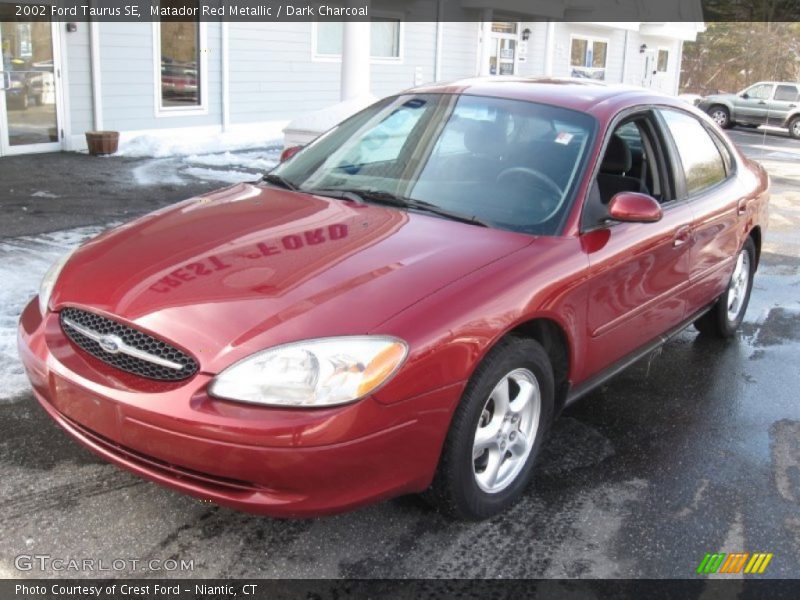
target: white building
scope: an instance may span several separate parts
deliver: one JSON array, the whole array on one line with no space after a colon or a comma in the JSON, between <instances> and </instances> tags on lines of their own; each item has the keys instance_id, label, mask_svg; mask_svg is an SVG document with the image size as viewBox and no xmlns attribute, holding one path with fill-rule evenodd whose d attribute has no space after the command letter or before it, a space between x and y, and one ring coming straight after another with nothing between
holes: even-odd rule
<instances>
[{"instance_id":1,"label":"white building","mask_svg":"<svg viewBox=\"0 0 800 600\"><path fill-rule=\"evenodd\" d=\"M0 155L53 150L80 150L86 147L84 132L91 130L117 130L126 140L138 135L177 136L264 128L274 132L300 115L316 111L367 91L379 98L415 85L479 75L510 74L524 76L590 77L611 82L651 87L677 94L683 41L694 40L702 22L566 22L546 19L553 15L502 14L478 7L479 1L460 0L465 21L416 20L426 15L414 14L415 2L402 11L382 10L378 1L372 1L371 23L292 22L126 23L0 23L0 45L3 55L3 85L12 88L0 95Z\"/></svg>"}]
</instances>

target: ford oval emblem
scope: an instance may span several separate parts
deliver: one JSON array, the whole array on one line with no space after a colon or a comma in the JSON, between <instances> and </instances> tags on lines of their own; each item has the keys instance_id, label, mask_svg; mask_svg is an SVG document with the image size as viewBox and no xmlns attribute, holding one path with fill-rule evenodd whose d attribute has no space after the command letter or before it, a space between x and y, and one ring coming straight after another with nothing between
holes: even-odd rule
<instances>
[{"instance_id":1,"label":"ford oval emblem","mask_svg":"<svg viewBox=\"0 0 800 600\"><path fill-rule=\"evenodd\" d=\"M123 344L122 339L117 336L113 335L103 335L98 341L98 343L102 349L106 352L111 354L115 354L119 352Z\"/></svg>"}]
</instances>

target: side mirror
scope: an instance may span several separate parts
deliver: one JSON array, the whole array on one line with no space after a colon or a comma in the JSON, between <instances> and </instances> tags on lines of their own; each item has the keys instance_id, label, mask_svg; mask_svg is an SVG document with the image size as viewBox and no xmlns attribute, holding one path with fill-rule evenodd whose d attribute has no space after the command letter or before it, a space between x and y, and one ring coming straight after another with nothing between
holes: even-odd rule
<instances>
[{"instance_id":1,"label":"side mirror","mask_svg":"<svg viewBox=\"0 0 800 600\"><path fill-rule=\"evenodd\" d=\"M284 149L280 156L280 162L283 163L291 158L301 150L302 150L303 146L292 146Z\"/></svg>"},{"instance_id":2,"label":"side mirror","mask_svg":"<svg viewBox=\"0 0 800 600\"><path fill-rule=\"evenodd\" d=\"M609 217L613 220L623 222L632 222L647 223L659 221L663 217L663 212L661 206L656 199L646 194L633 192L620 192L613 197L608 206Z\"/></svg>"},{"instance_id":3,"label":"side mirror","mask_svg":"<svg viewBox=\"0 0 800 600\"><path fill-rule=\"evenodd\" d=\"M748 93L746 92L744 92L740 95L742 99L749 99L750 97Z\"/></svg>"}]
</instances>

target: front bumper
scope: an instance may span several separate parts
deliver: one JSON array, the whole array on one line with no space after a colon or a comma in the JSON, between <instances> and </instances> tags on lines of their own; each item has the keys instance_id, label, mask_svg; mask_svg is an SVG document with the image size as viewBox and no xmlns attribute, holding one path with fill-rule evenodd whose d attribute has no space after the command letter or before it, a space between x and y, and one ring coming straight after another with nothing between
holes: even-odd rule
<instances>
[{"instance_id":1,"label":"front bumper","mask_svg":"<svg viewBox=\"0 0 800 600\"><path fill-rule=\"evenodd\" d=\"M245 511L281 517L313 516L344 511L381 499L424 490L432 479L453 409L461 393L462 385L451 386L386 406L368 398L354 404L328 409L283 409L246 405L213 399L204 392L212 377L202 372L179 384L146 381L124 374L76 348L61 331L56 313L42 319L35 298L22 313L18 333L18 349L36 397L51 417L75 439L105 459L150 480L207 501Z\"/></svg>"}]
</instances>

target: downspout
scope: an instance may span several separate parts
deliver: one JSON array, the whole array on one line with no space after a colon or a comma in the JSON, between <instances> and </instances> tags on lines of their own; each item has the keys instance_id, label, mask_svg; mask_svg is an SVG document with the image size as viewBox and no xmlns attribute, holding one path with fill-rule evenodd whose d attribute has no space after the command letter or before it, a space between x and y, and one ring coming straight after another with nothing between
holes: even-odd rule
<instances>
[{"instance_id":1,"label":"downspout","mask_svg":"<svg viewBox=\"0 0 800 600\"><path fill-rule=\"evenodd\" d=\"M443 21L444 5L444 0L437 0L436 33L435 48L434 81L440 81L442 77L442 60L443 38L443 31L444 25Z\"/></svg>"},{"instance_id":2,"label":"downspout","mask_svg":"<svg viewBox=\"0 0 800 600\"><path fill-rule=\"evenodd\" d=\"M677 95L680 93L680 83L682 71L682 65L684 40L679 40L678 48L677 65L674 88L674 94Z\"/></svg>"},{"instance_id":3,"label":"downspout","mask_svg":"<svg viewBox=\"0 0 800 600\"><path fill-rule=\"evenodd\" d=\"M103 116L102 95L101 72L99 22L92 20L89 24L90 50L90 63L93 113L93 127L95 131L102 131L104 127Z\"/></svg>"},{"instance_id":4,"label":"downspout","mask_svg":"<svg viewBox=\"0 0 800 600\"><path fill-rule=\"evenodd\" d=\"M221 25L221 92L222 96L221 100L222 114L222 131L225 132L229 131L230 125L230 82L229 59L229 23L222 20Z\"/></svg>"},{"instance_id":5,"label":"downspout","mask_svg":"<svg viewBox=\"0 0 800 600\"><path fill-rule=\"evenodd\" d=\"M553 77L554 63L555 26L555 22L550 18L547 22L545 41L544 70L544 76Z\"/></svg>"},{"instance_id":6,"label":"downspout","mask_svg":"<svg viewBox=\"0 0 800 600\"><path fill-rule=\"evenodd\" d=\"M627 60L628 48L629 36L629 32L626 28L624 35L623 55L622 60L622 68L621 83L625 85L627 73L628 67Z\"/></svg>"}]
</instances>

